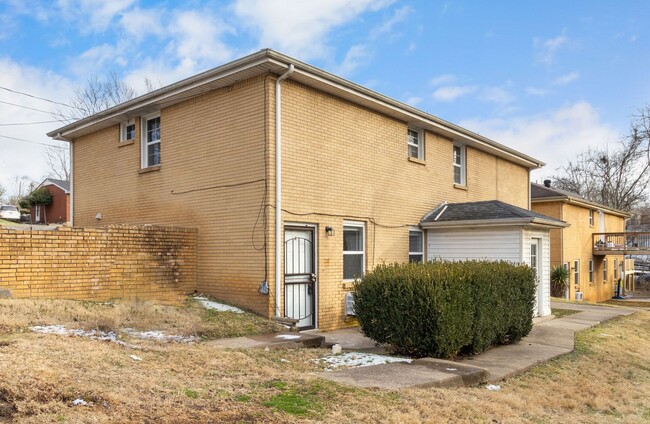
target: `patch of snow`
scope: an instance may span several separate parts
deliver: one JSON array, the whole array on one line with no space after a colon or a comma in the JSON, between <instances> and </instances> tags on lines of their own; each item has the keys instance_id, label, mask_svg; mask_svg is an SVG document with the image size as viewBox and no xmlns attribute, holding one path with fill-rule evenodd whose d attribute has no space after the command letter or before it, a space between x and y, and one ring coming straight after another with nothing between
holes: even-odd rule
<instances>
[{"instance_id":1,"label":"patch of snow","mask_svg":"<svg viewBox=\"0 0 650 424\"><path fill-rule=\"evenodd\" d=\"M379 365L389 363L396 363L400 362L405 363L411 363L412 359L408 358L404 358L382 355L357 352L348 352L343 354L326 356L322 358L316 359L314 361L326 365L325 371L331 371L340 367L350 367L348 368Z\"/></svg>"},{"instance_id":2,"label":"patch of snow","mask_svg":"<svg viewBox=\"0 0 650 424\"><path fill-rule=\"evenodd\" d=\"M88 404L89 403L80 398L78 398L74 400L73 399L72 404L74 406L87 406Z\"/></svg>"},{"instance_id":3,"label":"patch of snow","mask_svg":"<svg viewBox=\"0 0 650 424\"><path fill-rule=\"evenodd\" d=\"M486 389L493 391L497 391L501 389L500 385L495 385L489 384L491 385L485 385Z\"/></svg>"},{"instance_id":4,"label":"patch of snow","mask_svg":"<svg viewBox=\"0 0 650 424\"><path fill-rule=\"evenodd\" d=\"M195 300L202 305L205 309L212 309L216 310L220 312L225 312L244 313L245 311L236 307L228 305L223 304L215 301L210 300L204 297L194 297Z\"/></svg>"},{"instance_id":5,"label":"patch of snow","mask_svg":"<svg viewBox=\"0 0 650 424\"><path fill-rule=\"evenodd\" d=\"M280 338L286 340L292 340L299 339L302 337L299 335L291 335L281 334L274 337L276 338Z\"/></svg>"},{"instance_id":6,"label":"patch of snow","mask_svg":"<svg viewBox=\"0 0 650 424\"><path fill-rule=\"evenodd\" d=\"M125 345L125 343L119 340L115 332L106 332L98 330L67 329L62 325L51 325L49 326L35 326L29 327L33 332L47 334L62 335L84 337L94 340L107 341L119 344Z\"/></svg>"},{"instance_id":7,"label":"patch of snow","mask_svg":"<svg viewBox=\"0 0 650 424\"><path fill-rule=\"evenodd\" d=\"M455 368L446 368L446 371L457 371L457 369Z\"/></svg>"},{"instance_id":8,"label":"patch of snow","mask_svg":"<svg viewBox=\"0 0 650 424\"><path fill-rule=\"evenodd\" d=\"M131 358L135 361L142 361L142 358L141 358L136 355L130 355L130 359Z\"/></svg>"},{"instance_id":9,"label":"patch of snow","mask_svg":"<svg viewBox=\"0 0 650 424\"><path fill-rule=\"evenodd\" d=\"M331 349L333 355L337 355L342 353L342 348L340 344L334 344Z\"/></svg>"},{"instance_id":10,"label":"patch of snow","mask_svg":"<svg viewBox=\"0 0 650 424\"><path fill-rule=\"evenodd\" d=\"M130 336L140 339L147 340L152 340L160 342L168 342L189 343L197 341L197 337L193 336L171 335L167 335L161 331L147 331L143 332L137 331L131 328L124 328L120 331L122 331Z\"/></svg>"}]
</instances>

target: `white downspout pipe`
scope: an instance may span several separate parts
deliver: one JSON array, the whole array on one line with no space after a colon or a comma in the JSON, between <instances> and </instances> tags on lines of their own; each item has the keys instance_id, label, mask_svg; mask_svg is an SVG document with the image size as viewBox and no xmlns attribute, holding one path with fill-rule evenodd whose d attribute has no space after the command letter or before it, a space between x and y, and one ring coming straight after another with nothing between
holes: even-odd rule
<instances>
[{"instance_id":1,"label":"white downspout pipe","mask_svg":"<svg viewBox=\"0 0 650 424\"><path fill-rule=\"evenodd\" d=\"M275 280L276 316L280 318L281 304L281 277L282 241L281 237L282 233L282 174L282 166L281 121L281 82L285 79L291 76L294 71L294 64L289 64L288 70L276 80L275 101L276 99L275 110L275 124L276 132L275 136L276 148L275 155L276 165L275 170L276 178L275 239Z\"/></svg>"},{"instance_id":2,"label":"white downspout pipe","mask_svg":"<svg viewBox=\"0 0 650 424\"><path fill-rule=\"evenodd\" d=\"M74 153L73 155L74 146L73 142L63 137L60 133L58 133L52 138L59 141L64 141L69 143L69 159L70 173L69 177L70 181L70 202L69 206L70 220L70 226L73 227L74 225L74 215L73 211L74 203L74 180L73 176L74 162Z\"/></svg>"}]
</instances>

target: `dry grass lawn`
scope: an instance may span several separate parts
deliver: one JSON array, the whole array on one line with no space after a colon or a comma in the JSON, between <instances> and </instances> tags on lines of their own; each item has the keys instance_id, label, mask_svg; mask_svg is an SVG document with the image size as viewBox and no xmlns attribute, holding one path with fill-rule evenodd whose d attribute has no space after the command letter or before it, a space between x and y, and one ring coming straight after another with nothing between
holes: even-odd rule
<instances>
[{"instance_id":1,"label":"dry grass lawn","mask_svg":"<svg viewBox=\"0 0 650 424\"><path fill-rule=\"evenodd\" d=\"M127 326L145 330L162 330L171 334L203 334L212 337L230 332L267 331L272 325L265 320L226 312L206 314L195 307L174 308L145 304L121 304L114 306L77 302L0 299L0 422L40 423L48 422L95 423L275 422L383 422L394 423L449 422L539 423L554 422L596 423L623 422L648 422L650 418L650 311L641 311L631 316L614 320L579 334L576 352L536 368L522 376L503 382L501 391L489 391L482 387L455 389L414 389L395 391L355 389L322 380L316 375L320 368L311 360L329 353L320 349L282 350L220 350L204 344L164 343L129 340L140 349L129 349L116 344L71 337L31 333L26 326L38 324L74 324L79 328L116 328ZM72 401L80 398L90 403L85 406L73 406ZM240 320L250 322L242 328L231 322ZM225 321L231 330L217 330ZM142 361L132 359L130 355L137 355Z\"/></svg>"}]
</instances>

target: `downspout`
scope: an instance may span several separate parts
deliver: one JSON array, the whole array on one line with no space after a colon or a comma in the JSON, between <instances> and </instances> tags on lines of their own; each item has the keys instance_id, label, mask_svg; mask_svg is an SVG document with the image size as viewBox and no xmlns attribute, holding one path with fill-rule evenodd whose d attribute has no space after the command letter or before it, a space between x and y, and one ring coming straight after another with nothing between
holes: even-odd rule
<instances>
[{"instance_id":1,"label":"downspout","mask_svg":"<svg viewBox=\"0 0 650 424\"><path fill-rule=\"evenodd\" d=\"M69 212L70 214L70 226L73 227L74 225L74 214L73 210L74 202L74 171L74 162L73 164L74 156L73 152L74 148L74 145L72 141L64 138L59 131L53 139L60 141L68 142L70 147L69 146L70 154L69 152L70 173L69 177L70 181L70 192L69 190L70 198Z\"/></svg>"},{"instance_id":2,"label":"downspout","mask_svg":"<svg viewBox=\"0 0 650 424\"><path fill-rule=\"evenodd\" d=\"M281 82L292 75L294 71L294 64L289 64L287 71L276 80L275 98L276 102L275 107L275 121L276 135L275 133L276 149L275 153L276 165L275 169L276 179L275 238L275 282L276 316L280 318L281 304L281 264L282 242L281 238L282 232L282 196L281 192L282 188L282 167L281 122Z\"/></svg>"}]
</instances>

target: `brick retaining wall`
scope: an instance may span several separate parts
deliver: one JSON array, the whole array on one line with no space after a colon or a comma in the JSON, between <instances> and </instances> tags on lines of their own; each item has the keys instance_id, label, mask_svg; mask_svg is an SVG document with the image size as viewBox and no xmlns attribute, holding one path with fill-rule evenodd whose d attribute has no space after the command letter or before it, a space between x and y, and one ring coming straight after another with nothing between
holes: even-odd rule
<instances>
[{"instance_id":1,"label":"brick retaining wall","mask_svg":"<svg viewBox=\"0 0 650 424\"><path fill-rule=\"evenodd\" d=\"M175 227L143 226L110 226L103 228L78 228L60 227L56 230L19 230L0 227L0 288L10 290L14 297L60 298L102 301L112 299L133 299L178 302L183 295L196 290L197 276L196 270L198 230Z\"/></svg>"}]
</instances>

